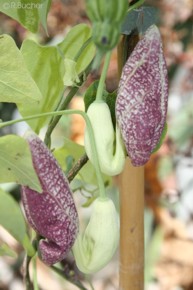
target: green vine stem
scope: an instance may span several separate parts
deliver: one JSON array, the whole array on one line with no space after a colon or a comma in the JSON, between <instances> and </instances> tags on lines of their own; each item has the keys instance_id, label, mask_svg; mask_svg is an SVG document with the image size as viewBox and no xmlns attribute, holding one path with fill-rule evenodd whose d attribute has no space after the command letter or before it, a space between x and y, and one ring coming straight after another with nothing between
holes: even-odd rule
<instances>
[{"instance_id":1,"label":"green vine stem","mask_svg":"<svg viewBox=\"0 0 193 290\"><path fill-rule=\"evenodd\" d=\"M77 114L81 115L84 119L85 120L89 135L90 139L90 142L93 154L94 159L94 164L97 178L99 187L100 198L102 199L106 199L106 195L105 188L99 163L98 158L98 154L96 146L95 139L91 123L89 118L85 112L78 110L62 110L64 111L50 112L39 114L34 115L19 119L0 123L0 128L11 125L21 122L43 117L50 116L55 116L66 115Z\"/></svg>"},{"instance_id":2,"label":"green vine stem","mask_svg":"<svg viewBox=\"0 0 193 290\"><path fill-rule=\"evenodd\" d=\"M67 174L68 181L71 182L78 173L82 167L86 164L88 160L88 156L85 154L83 155L82 155L72 168L70 170Z\"/></svg>"},{"instance_id":3,"label":"green vine stem","mask_svg":"<svg viewBox=\"0 0 193 290\"><path fill-rule=\"evenodd\" d=\"M33 266L33 280L34 290L40 290L38 286L37 275L37 255L36 255L32 258Z\"/></svg>"},{"instance_id":4,"label":"green vine stem","mask_svg":"<svg viewBox=\"0 0 193 290\"><path fill-rule=\"evenodd\" d=\"M46 145L50 147L51 143L51 139L50 137L54 129L59 121L61 117L61 115L57 116L53 116L48 125L48 128L45 135L44 141ZM79 89L79 87L73 87L69 92L65 99L61 104L59 107L59 111L61 110L65 110L72 99Z\"/></svg>"},{"instance_id":5,"label":"green vine stem","mask_svg":"<svg viewBox=\"0 0 193 290\"><path fill-rule=\"evenodd\" d=\"M77 280L78 281L73 280L71 277L71 280L69 276L68 278L64 273L64 271L60 269L55 266L51 266L51 269L63 278L64 278L70 282L74 285L78 287L79 289L84 290L88 290L88 289L84 287L84 286L81 282Z\"/></svg>"},{"instance_id":6,"label":"green vine stem","mask_svg":"<svg viewBox=\"0 0 193 290\"><path fill-rule=\"evenodd\" d=\"M127 12L131 12L132 10L136 9L142 5L143 5L143 4L145 0L139 0L138 2L132 5L128 8Z\"/></svg>"},{"instance_id":7,"label":"green vine stem","mask_svg":"<svg viewBox=\"0 0 193 290\"><path fill-rule=\"evenodd\" d=\"M96 101L102 101L103 97L103 93L105 82L106 77L110 61L112 51L111 51L106 54L106 55L104 64L101 76L99 82L98 88L97 90Z\"/></svg>"},{"instance_id":8,"label":"green vine stem","mask_svg":"<svg viewBox=\"0 0 193 290\"><path fill-rule=\"evenodd\" d=\"M24 259L23 272L24 270L23 276L24 282L26 289L27 290L34 290L34 287L30 279L29 268L29 267L32 257L31 257L26 254L25 258Z\"/></svg>"}]
</instances>

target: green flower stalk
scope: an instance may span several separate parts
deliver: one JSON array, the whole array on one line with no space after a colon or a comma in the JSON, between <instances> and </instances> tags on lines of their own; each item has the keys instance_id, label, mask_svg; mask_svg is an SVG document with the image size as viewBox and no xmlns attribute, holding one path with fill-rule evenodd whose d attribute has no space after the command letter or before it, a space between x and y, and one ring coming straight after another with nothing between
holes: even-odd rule
<instances>
[{"instance_id":1,"label":"green flower stalk","mask_svg":"<svg viewBox=\"0 0 193 290\"><path fill-rule=\"evenodd\" d=\"M80 232L78 236L72 249L76 262L77 266L81 272L87 274L91 274L96 272L100 270L110 261L116 250L118 245L119 239L119 219L115 207L113 203L109 198L101 200L100 198L95 200L91 218L88 224L84 233Z\"/></svg>"}]
</instances>

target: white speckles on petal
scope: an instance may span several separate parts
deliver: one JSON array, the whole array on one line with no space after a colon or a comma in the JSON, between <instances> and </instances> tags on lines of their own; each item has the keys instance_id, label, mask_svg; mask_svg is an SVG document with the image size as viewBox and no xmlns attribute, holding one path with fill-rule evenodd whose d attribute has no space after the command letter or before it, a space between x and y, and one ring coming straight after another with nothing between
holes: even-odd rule
<instances>
[{"instance_id":1,"label":"white speckles on petal","mask_svg":"<svg viewBox=\"0 0 193 290\"><path fill-rule=\"evenodd\" d=\"M22 188L22 199L27 218L32 227L42 236L46 238L46 240L41 240L39 244L39 249L42 260L47 264L50 265L62 260L69 251L74 243L79 230L78 216L70 188L67 180L52 154L41 140L35 134L31 134L27 138L31 151L34 168L38 176L43 190L42 195L29 188L24 186Z\"/></svg>"},{"instance_id":2,"label":"white speckles on petal","mask_svg":"<svg viewBox=\"0 0 193 290\"><path fill-rule=\"evenodd\" d=\"M168 83L167 70L162 48L161 37L158 29L154 24L146 32L142 40L140 40L124 67L119 85L117 101L116 102L116 113L117 121L120 127L122 135L128 154L134 166L139 166L144 165L148 160L151 153L159 141L166 119L168 95Z\"/></svg>"}]
</instances>

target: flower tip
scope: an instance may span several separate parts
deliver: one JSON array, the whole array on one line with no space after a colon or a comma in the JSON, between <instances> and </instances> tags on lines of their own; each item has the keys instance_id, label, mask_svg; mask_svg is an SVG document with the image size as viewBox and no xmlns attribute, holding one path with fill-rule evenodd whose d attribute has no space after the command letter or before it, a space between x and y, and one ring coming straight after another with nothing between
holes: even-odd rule
<instances>
[{"instance_id":1,"label":"flower tip","mask_svg":"<svg viewBox=\"0 0 193 290\"><path fill-rule=\"evenodd\" d=\"M131 159L131 162L134 167L138 167L143 166L149 161L150 155L148 157L144 158L136 158L138 159L135 158Z\"/></svg>"},{"instance_id":2,"label":"flower tip","mask_svg":"<svg viewBox=\"0 0 193 290\"><path fill-rule=\"evenodd\" d=\"M41 240L39 243L38 252L39 256L44 263L49 266L53 265L63 260L68 252L68 249L69 247L65 249L64 248L59 246L55 243L49 241L49 242L45 240ZM73 244L70 246L71 247Z\"/></svg>"}]
</instances>

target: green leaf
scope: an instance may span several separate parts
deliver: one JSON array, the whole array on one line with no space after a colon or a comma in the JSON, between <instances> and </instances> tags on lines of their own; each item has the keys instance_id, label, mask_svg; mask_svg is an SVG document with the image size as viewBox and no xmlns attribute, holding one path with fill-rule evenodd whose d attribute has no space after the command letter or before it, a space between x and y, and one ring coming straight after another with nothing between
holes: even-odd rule
<instances>
[{"instance_id":1,"label":"green leaf","mask_svg":"<svg viewBox=\"0 0 193 290\"><path fill-rule=\"evenodd\" d=\"M87 112L88 109L92 102L93 103L95 101L98 87L99 83L99 80L94 81L90 86L89 86L84 95L84 97L85 111Z\"/></svg>"},{"instance_id":2,"label":"green leaf","mask_svg":"<svg viewBox=\"0 0 193 290\"><path fill-rule=\"evenodd\" d=\"M135 9L129 12L125 18L122 25L121 32L123 34L129 35L133 30L137 29L140 33L144 33L151 25L157 23L158 21L158 9L157 9L154 7L147 6L143 6L138 9Z\"/></svg>"},{"instance_id":3,"label":"green leaf","mask_svg":"<svg viewBox=\"0 0 193 290\"><path fill-rule=\"evenodd\" d=\"M66 158L69 156L73 156L74 158L74 164L85 152L84 146L82 146L66 138L64 140L64 146L60 148L55 150L54 153L55 158L57 159L64 172L68 169L69 171L69 168L67 168L67 163L65 163ZM83 181L88 184L92 184L97 185L98 183L96 177L95 170L92 164L91 164L89 160L79 172L76 178ZM111 178L103 174L104 182L110 183L111 179Z\"/></svg>"},{"instance_id":4,"label":"green leaf","mask_svg":"<svg viewBox=\"0 0 193 290\"><path fill-rule=\"evenodd\" d=\"M92 41L90 41L86 47L84 47L86 40L87 42L90 37L91 39L91 28L85 24L79 24L72 28L61 43L57 45L64 56L64 57L75 61L77 62L76 66L76 70L78 74L79 74L84 71L87 66L89 65L93 58L95 53L95 47Z\"/></svg>"},{"instance_id":5,"label":"green leaf","mask_svg":"<svg viewBox=\"0 0 193 290\"><path fill-rule=\"evenodd\" d=\"M0 102L7 102L31 104L38 106L40 101L42 97L39 90L26 67L22 56L14 41L10 36L6 35L2 35L0 38L0 61L1 65L0 72L0 92L1 90L0 98Z\"/></svg>"},{"instance_id":6,"label":"green leaf","mask_svg":"<svg viewBox=\"0 0 193 290\"><path fill-rule=\"evenodd\" d=\"M33 247L28 235L26 234L28 233L26 233L22 242L22 244L24 248L28 254L28 256L32 257L33 255L34 257L35 253L34 247Z\"/></svg>"},{"instance_id":7,"label":"green leaf","mask_svg":"<svg viewBox=\"0 0 193 290\"><path fill-rule=\"evenodd\" d=\"M32 256L35 252L31 244L30 243L29 238L27 235L27 231L25 221L19 206L15 200L7 193L0 189L0 223L16 240L22 244L27 251L30 256Z\"/></svg>"},{"instance_id":8,"label":"green leaf","mask_svg":"<svg viewBox=\"0 0 193 290\"><path fill-rule=\"evenodd\" d=\"M83 50L79 56L77 60L76 69L78 74L79 74L84 71L91 62L93 60L95 53L96 48L93 42L90 42Z\"/></svg>"},{"instance_id":9,"label":"green leaf","mask_svg":"<svg viewBox=\"0 0 193 290\"><path fill-rule=\"evenodd\" d=\"M37 32L39 25L40 21L41 22L46 31L46 24L47 14L52 0L1 0L0 7L0 11L9 16L17 21L27 29L33 33Z\"/></svg>"},{"instance_id":10,"label":"green leaf","mask_svg":"<svg viewBox=\"0 0 193 290\"><path fill-rule=\"evenodd\" d=\"M64 60L64 64L65 70L63 80L65 86L73 86L80 81L76 70L76 62L70 59L66 58Z\"/></svg>"},{"instance_id":11,"label":"green leaf","mask_svg":"<svg viewBox=\"0 0 193 290\"><path fill-rule=\"evenodd\" d=\"M153 153L157 152L160 148L162 145L167 133L167 123L165 123L162 133L160 139L158 143L152 152Z\"/></svg>"},{"instance_id":12,"label":"green leaf","mask_svg":"<svg viewBox=\"0 0 193 290\"><path fill-rule=\"evenodd\" d=\"M25 40L21 48L21 51L27 67L43 96L39 105L35 105L19 104L18 108L23 117L34 114L38 114L50 111L54 111L58 105L63 95L64 85L71 86L79 80L78 76L89 64L94 56L93 44L90 43L80 54L80 50L91 35L90 28L84 24L80 24L71 29L67 36L65 38L63 42L56 47L44 47L31 40ZM33 120L28 122L29 124L36 133L47 123L50 117L46 117ZM77 54L79 54L78 58L75 60Z\"/></svg>"},{"instance_id":13,"label":"green leaf","mask_svg":"<svg viewBox=\"0 0 193 290\"><path fill-rule=\"evenodd\" d=\"M2 183L11 182L15 182L24 185L26 185L35 190L41 193L41 187L39 181L32 164L31 153L28 146L27 142L22 138L18 136L12 135L8 135L0 138L0 182Z\"/></svg>"},{"instance_id":14,"label":"green leaf","mask_svg":"<svg viewBox=\"0 0 193 290\"><path fill-rule=\"evenodd\" d=\"M15 258L17 257L17 253L13 250L5 243L4 243L0 245L0 256L9 256Z\"/></svg>"},{"instance_id":15,"label":"green leaf","mask_svg":"<svg viewBox=\"0 0 193 290\"><path fill-rule=\"evenodd\" d=\"M46 1L44 0L42 4L42 6L40 10L39 8L39 13L40 21L46 32L48 35L47 26L47 17L51 4L51 0L46 0Z\"/></svg>"},{"instance_id":16,"label":"green leaf","mask_svg":"<svg viewBox=\"0 0 193 290\"><path fill-rule=\"evenodd\" d=\"M44 47L39 45L35 42L31 40L27 40L22 43L21 51L28 69L32 77L36 83L43 97L40 102L38 106L34 104L35 105L31 105L23 104L18 106L20 113L25 116L53 111L55 110L62 96L64 86L63 82L64 70L64 62L56 47ZM51 118L49 117L45 118L41 118L34 120L28 122L31 127L38 133L43 126Z\"/></svg>"},{"instance_id":17,"label":"green leaf","mask_svg":"<svg viewBox=\"0 0 193 290\"><path fill-rule=\"evenodd\" d=\"M74 157L70 155L68 155L65 160L66 166L66 173L65 171L66 175L70 170L72 167L74 163Z\"/></svg>"},{"instance_id":18,"label":"green leaf","mask_svg":"<svg viewBox=\"0 0 193 290\"><path fill-rule=\"evenodd\" d=\"M109 93L107 92L105 99L106 102L109 107L111 114L111 116L114 128L116 127L116 122L115 107L116 100L117 96L117 92L115 91L111 93Z\"/></svg>"}]
</instances>

